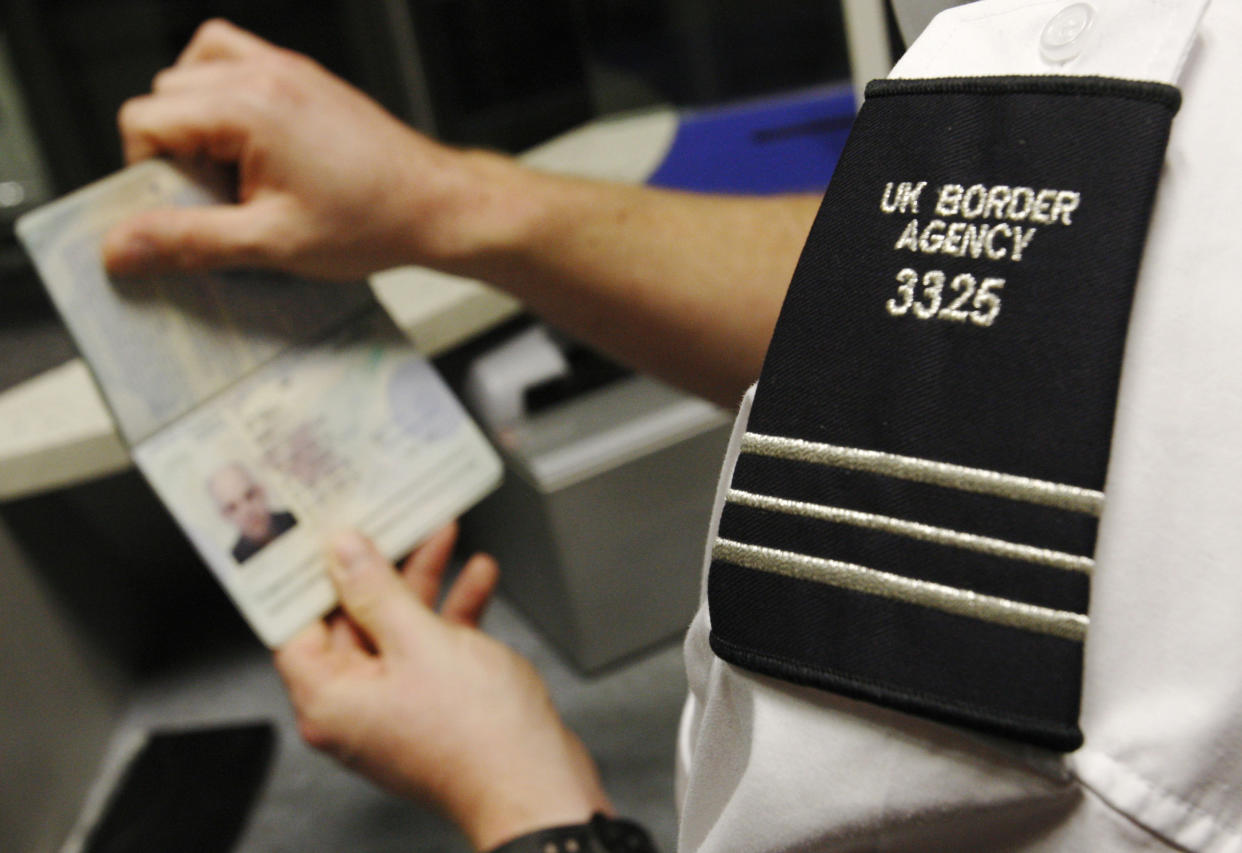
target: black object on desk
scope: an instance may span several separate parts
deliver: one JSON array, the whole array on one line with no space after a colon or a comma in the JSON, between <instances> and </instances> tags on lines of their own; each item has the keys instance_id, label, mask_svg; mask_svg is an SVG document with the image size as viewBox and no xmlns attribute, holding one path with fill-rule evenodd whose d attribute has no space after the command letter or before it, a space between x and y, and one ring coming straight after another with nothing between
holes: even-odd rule
<instances>
[{"instance_id":1,"label":"black object on desk","mask_svg":"<svg viewBox=\"0 0 1242 853\"><path fill-rule=\"evenodd\" d=\"M225 853L234 847L265 778L273 754L274 732L272 724L264 722L229 726L153 732L126 771L101 818L90 834L84 853L133 853L165 850L186 853Z\"/></svg>"}]
</instances>

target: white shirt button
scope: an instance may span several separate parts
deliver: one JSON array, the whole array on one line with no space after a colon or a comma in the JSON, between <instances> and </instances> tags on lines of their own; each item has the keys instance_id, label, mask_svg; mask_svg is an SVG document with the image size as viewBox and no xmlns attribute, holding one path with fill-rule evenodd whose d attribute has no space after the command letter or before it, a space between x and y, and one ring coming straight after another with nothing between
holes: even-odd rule
<instances>
[{"instance_id":1,"label":"white shirt button","mask_svg":"<svg viewBox=\"0 0 1242 853\"><path fill-rule=\"evenodd\" d=\"M1044 60L1050 63L1063 63L1073 59L1080 55L1084 48L1095 17L1095 10L1089 3L1077 2L1062 9L1045 25L1040 38L1040 52Z\"/></svg>"}]
</instances>

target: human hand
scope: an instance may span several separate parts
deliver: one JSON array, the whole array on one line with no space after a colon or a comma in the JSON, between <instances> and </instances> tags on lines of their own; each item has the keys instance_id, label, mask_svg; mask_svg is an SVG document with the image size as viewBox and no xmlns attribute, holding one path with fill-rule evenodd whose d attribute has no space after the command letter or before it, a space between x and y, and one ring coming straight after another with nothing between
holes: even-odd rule
<instances>
[{"instance_id":1,"label":"human hand","mask_svg":"<svg viewBox=\"0 0 1242 853\"><path fill-rule=\"evenodd\" d=\"M392 791L438 806L463 829L477 849L487 850L511 838L548 826L585 822L596 811L612 811L594 765L580 741L562 723L539 676L529 662L475 627L498 580L496 563L482 554L469 560L445 596L439 615L433 609L456 537L455 526L434 535L405 562L403 580L368 540L351 532L335 539L332 574L343 610L306 629L276 652L276 665L290 693L304 740Z\"/></svg>"},{"instance_id":2,"label":"human hand","mask_svg":"<svg viewBox=\"0 0 1242 853\"><path fill-rule=\"evenodd\" d=\"M316 277L350 280L402 263L444 264L475 251L497 230L495 224L476 224L474 214L487 205L507 161L493 155L459 151L437 144L398 121L368 97L300 54L279 48L225 21L204 23L174 65L155 76L152 93L129 100L118 117L126 159L131 163L156 155L208 159L238 167L238 203L201 208L151 211L120 224L104 238L103 261L113 274L128 275L242 266L275 268Z\"/></svg>"}]
</instances>

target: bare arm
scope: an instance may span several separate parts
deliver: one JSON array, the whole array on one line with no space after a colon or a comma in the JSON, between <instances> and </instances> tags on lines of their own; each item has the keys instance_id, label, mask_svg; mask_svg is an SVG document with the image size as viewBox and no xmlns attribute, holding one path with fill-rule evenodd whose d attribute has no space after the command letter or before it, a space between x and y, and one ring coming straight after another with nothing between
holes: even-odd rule
<instances>
[{"instance_id":1,"label":"bare arm","mask_svg":"<svg viewBox=\"0 0 1242 853\"><path fill-rule=\"evenodd\" d=\"M246 265L269 266L322 277L354 278L394 265L416 263L484 279L510 292L551 323L623 361L727 405L735 405L745 387L757 377L764 351L818 201L814 197L742 198L698 195L546 175L498 155L443 147L397 122L369 99L311 62L220 21L203 26L176 65L156 77L152 94L127 103L120 120L127 155L132 161L159 153L207 157L238 164L239 204L201 211L165 212L135 219L114 231L105 243L105 259L115 273Z\"/></svg>"},{"instance_id":2,"label":"bare arm","mask_svg":"<svg viewBox=\"0 0 1242 853\"><path fill-rule=\"evenodd\" d=\"M523 230L508 244L469 258L460 270L506 288L545 319L621 360L727 406L735 406L747 386L756 379L792 273L818 205L817 196L754 198L710 196L525 173L513 175L516 184L527 182Z\"/></svg>"}]
</instances>

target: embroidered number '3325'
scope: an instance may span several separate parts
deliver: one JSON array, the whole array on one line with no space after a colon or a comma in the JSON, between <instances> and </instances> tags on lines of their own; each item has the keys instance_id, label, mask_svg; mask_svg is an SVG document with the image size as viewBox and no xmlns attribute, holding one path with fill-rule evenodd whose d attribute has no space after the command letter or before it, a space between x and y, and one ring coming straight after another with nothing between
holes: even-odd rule
<instances>
[{"instance_id":1,"label":"embroidered number '3325'","mask_svg":"<svg viewBox=\"0 0 1242 853\"><path fill-rule=\"evenodd\" d=\"M1000 311L1001 301L999 291L1003 288L1005 280L1000 278L985 278L980 284L970 273L961 273L948 282L949 293L945 293L947 277L941 270L930 270L922 275L921 292L915 293L920 283L919 273L910 268L904 268L897 274L899 298L889 298L886 303L886 309L892 316L902 316L911 313L918 319L927 320L934 318L960 323L968 320L975 325L986 327L992 325Z\"/></svg>"}]
</instances>

